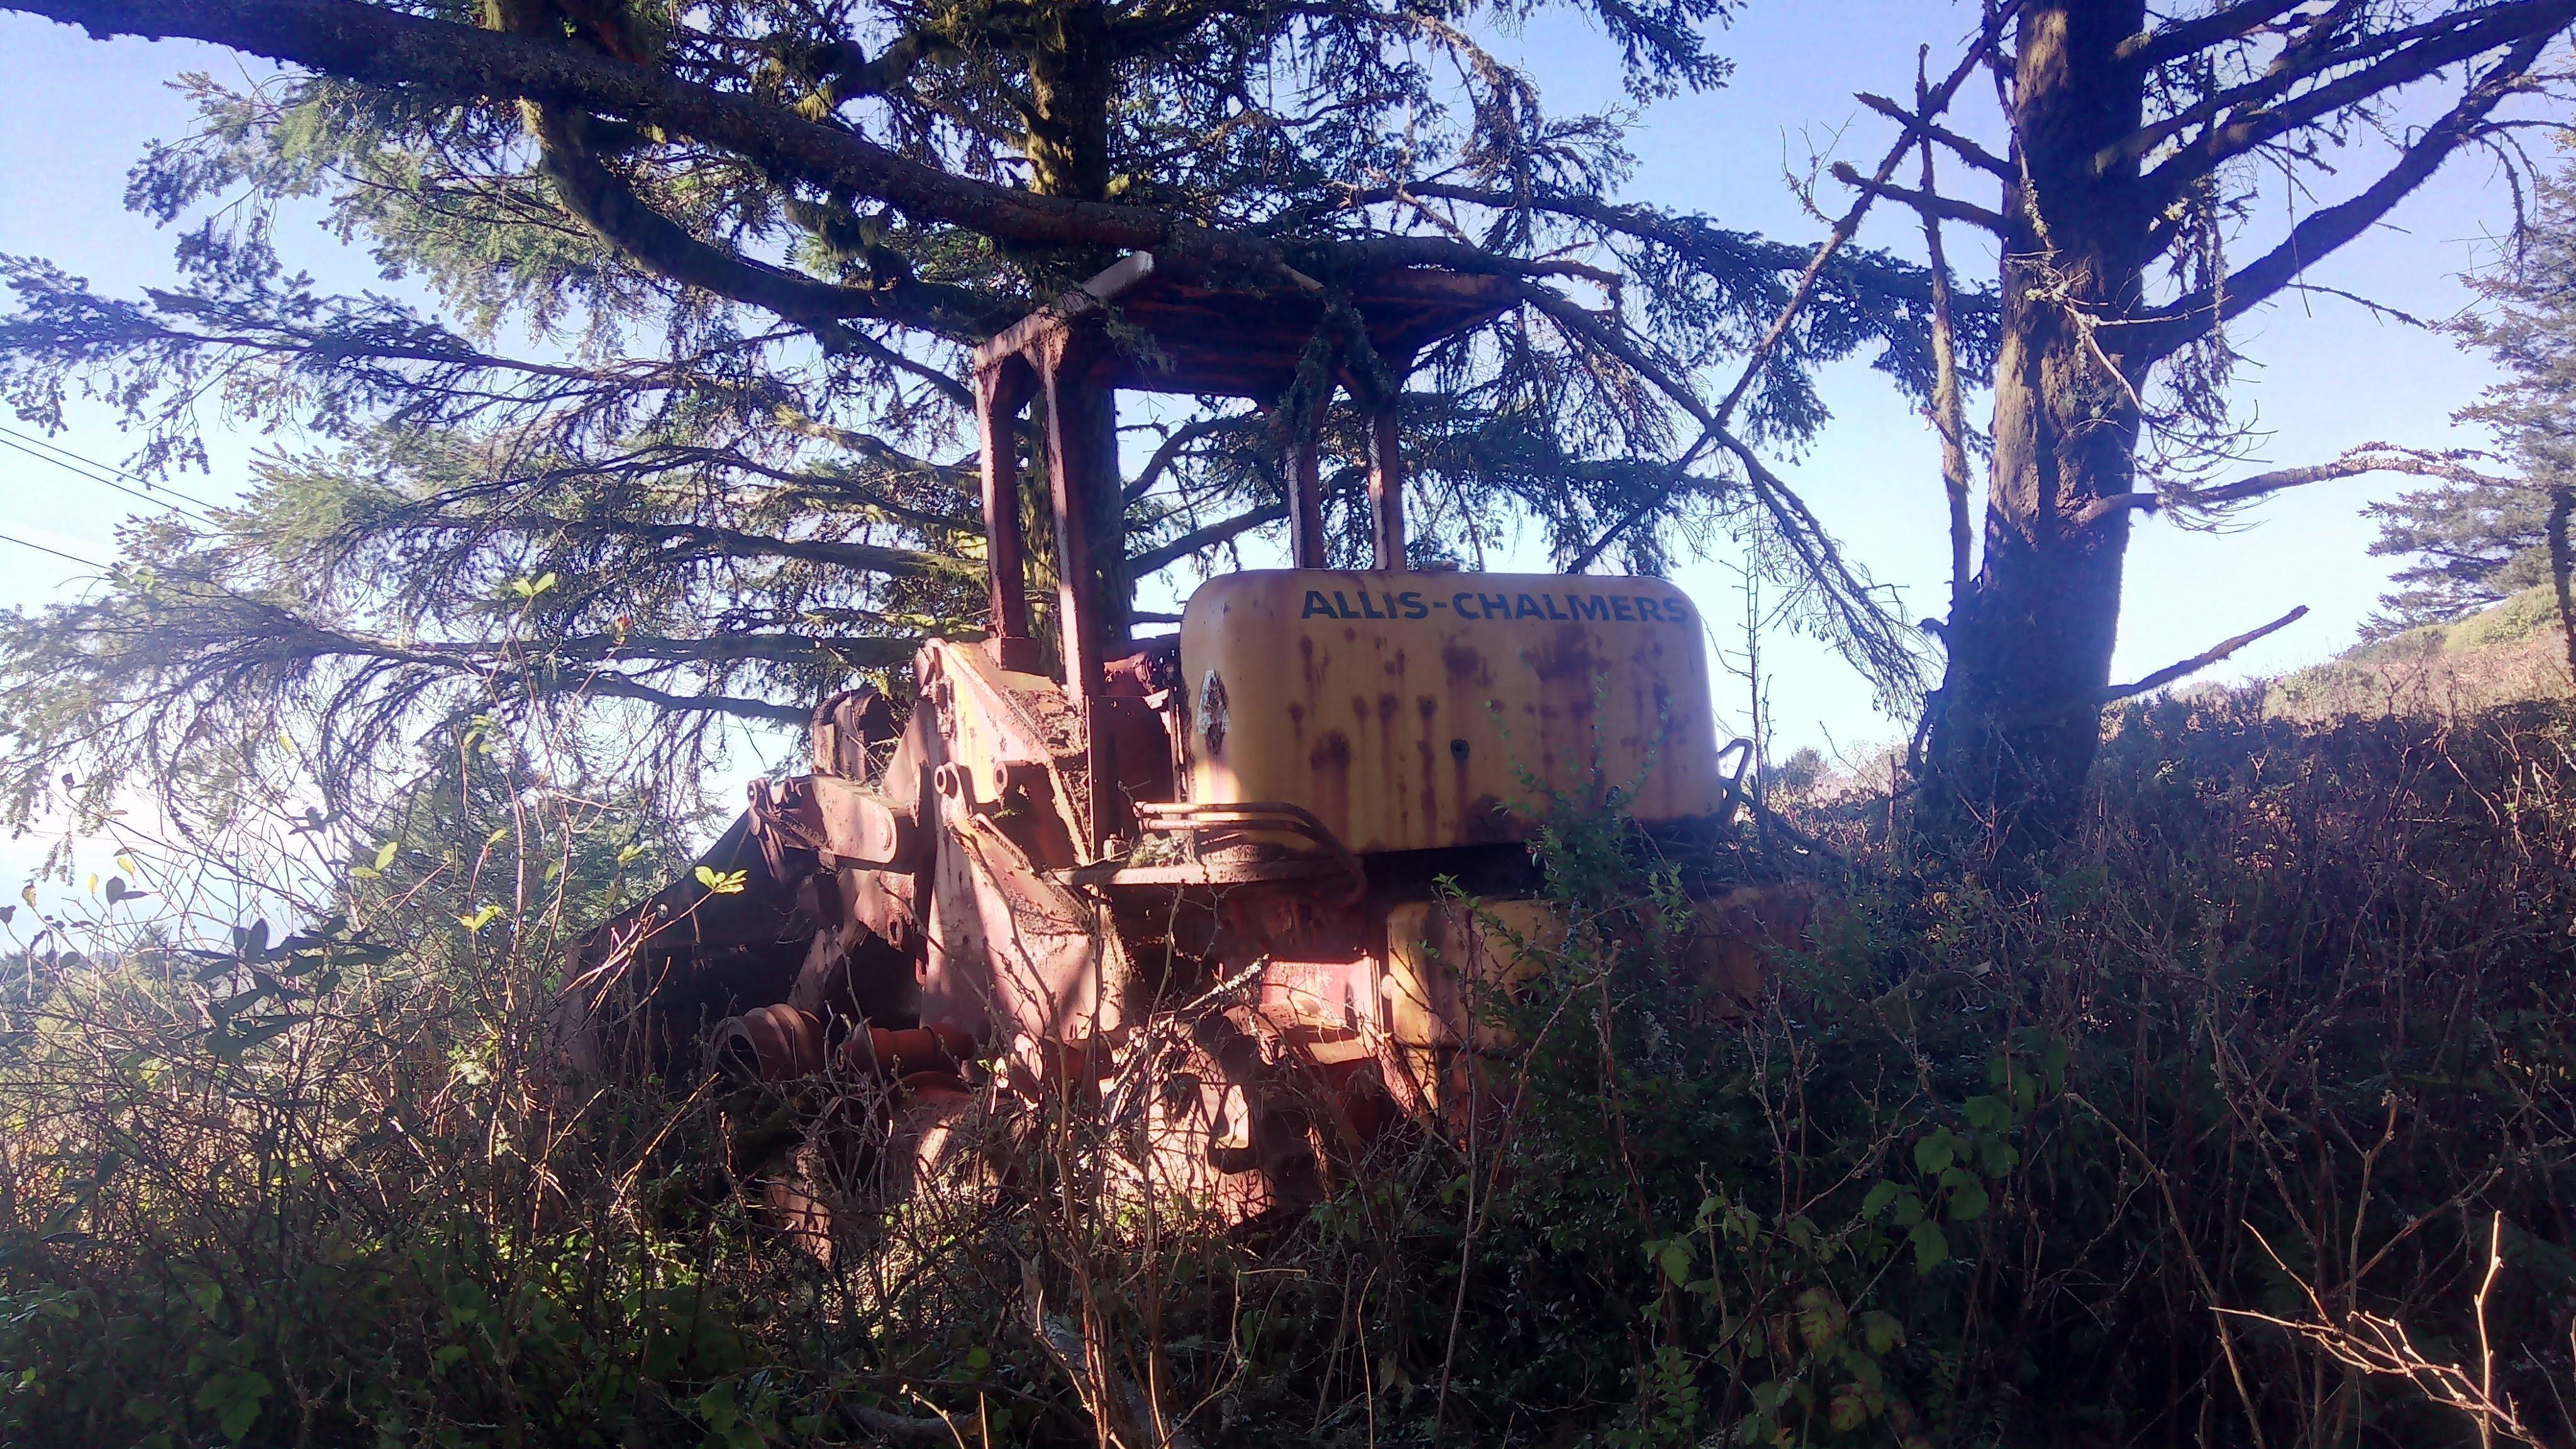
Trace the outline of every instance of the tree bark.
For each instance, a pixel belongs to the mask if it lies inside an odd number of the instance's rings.
[[[1101,0],[1075,0],[1045,7],[1032,20],[1034,43],[1028,58],[1031,108],[1023,148],[1031,168],[1031,190],[1039,195],[1089,202],[1107,201],[1111,178],[1111,107],[1116,85],[1106,6]],[[1118,447],[1114,389],[1104,384],[1067,379],[1059,416],[1082,436],[1067,440],[1070,452],[1107,461],[1105,476],[1078,501],[1085,511],[1088,561],[1094,592],[1094,641],[1103,659],[1121,655],[1132,640],[1132,584],[1125,547],[1123,490],[1117,484]],[[1113,252],[1083,249],[1064,258],[1072,272],[1084,277],[1115,259]]]
[[[2119,52],[2146,20],[2140,0],[2035,0],[2020,11],[2012,90],[2020,183],[2007,186],[2002,338],[1995,374],[1994,440],[1982,566],[1949,623],[1947,676],[1932,705],[1925,802],[1928,824],[1950,840],[1983,840],[2003,859],[2025,859],[2061,839],[2074,820],[2098,742],[2098,701],[2107,685],[2116,632],[2129,508],[2094,511],[2096,502],[2132,491],[2141,409],[2123,365],[2118,328],[2087,332],[2139,309],[2149,216],[2134,159],[2097,169],[2096,158],[2142,123],[2144,67]]]

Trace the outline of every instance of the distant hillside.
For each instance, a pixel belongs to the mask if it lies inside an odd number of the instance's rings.
[[[2315,722],[2356,715],[2454,716],[2504,704],[2571,697],[2564,642],[2551,589],[2543,585],[2521,592],[2482,612],[2451,623],[2426,626],[2358,646],[2333,660],[2270,681],[2263,699],[2266,714]]]

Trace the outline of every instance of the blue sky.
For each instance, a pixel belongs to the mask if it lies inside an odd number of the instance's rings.
[[[1885,143],[1886,127],[1851,100],[1852,91],[1910,92],[1918,42],[1949,51],[1976,12],[1933,0],[1754,0],[1720,39],[1740,66],[1727,88],[1657,104],[1633,140],[1639,164],[1628,194],[1793,240],[1821,233],[1783,183],[1816,146],[1867,168]],[[118,294],[168,279],[170,236],[122,209],[124,176],[148,139],[183,132],[190,116],[164,83],[185,68],[242,75],[238,58],[190,43],[92,42],[71,27],[0,15],[0,252],[42,255]],[[2230,535],[2188,534],[2156,519],[2137,525],[2117,671],[2132,678],[2305,603],[2307,620],[2245,651],[2218,678],[2281,671],[2345,648],[2383,588],[2391,561],[2368,558],[2363,503],[2397,490],[2400,479],[2323,484],[2273,500]],[[2244,411],[2271,432],[2252,467],[2321,461],[2364,441],[2439,448],[2481,442],[2449,421],[2491,376],[2482,360],[2336,299],[2320,298],[2271,310],[2242,325]],[[1873,376],[1854,365],[1831,380],[1837,420],[1807,454],[1783,469],[1856,558],[1904,593],[1910,617],[1941,613],[1947,585],[1943,511],[1929,430]],[[2374,234],[2318,268],[2311,280],[2370,296],[2417,316],[2447,317],[2467,300],[2457,280],[2510,218],[2504,186],[2483,161],[2446,170]],[[1873,712],[1866,685],[1810,640],[1765,639],[1770,694],[1781,743],[1853,746],[1892,738],[1901,727]],[[133,499],[0,447],[0,532],[86,558],[105,559]],[[1547,14],[1496,45],[1532,66],[1551,107],[1564,112],[1617,99],[1609,50],[1578,22]],[[90,570],[27,548],[0,542],[0,608],[59,598]],[[282,239],[291,260],[338,289],[382,286],[364,255],[342,250],[318,229]],[[214,474],[181,485],[205,498],[236,491],[255,448],[293,445],[293,438],[216,438]],[[1724,559],[1685,566],[1677,576],[1713,619],[1741,616]],[[83,410],[58,445],[111,464],[133,446],[101,412]],[[1909,218],[1882,212],[1862,240],[1907,251],[1918,249]],[[1971,275],[1991,274],[1991,252],[1954,233],[1953,260]],[[1741,715],[1742,685],[1720,679],[1720,706]],[[2327,201],[2355,181],[2327,178]]]

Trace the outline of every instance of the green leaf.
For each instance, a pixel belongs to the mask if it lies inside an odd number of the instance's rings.
[[[1797,1296],[1795,1317],[1798,1330],[1810,1353],[1820,1351],[1840,1336],[1846,1320],[1846,1310],[1828,1289],[1816,1285],[1805,1290]]]
[[[1945,1128],[1939,1128],[1916,1143],[1913,1155],[1917,1169],[1927,1175],[1937,1175],[1950,1166],[1955,1159],[1955,1137]]]
[[[227,1440],[240,1443],[258,1418],[262,1402],[273,1392],[270,1382],[256,1371],[241,1370],[217,1374],[202,1385],[194,1400],[196,1408],[214,1414],[219,1429]]]
[[[1665,1275],[1675,1286],[1686,1286],[1692,1259],[1690,1243],[1686,1238],[1677,1237],[1663,1241],[1657,1258]]]
[[[380,845],[373,860],[373,868],[379,872],[387,870],[399,852],[399,842],[388,840]]]
[[[1937,1224],[1927,1219],[1914,1225],[1907,1236],[1915,1251],[1918,1274],[1926,1274],[1949,1258],[1949,1250],[1946,1238]]]
[[[1905,1343],[1905,1333],[1901,1322],[1884,1310],[1868,1310],[1859,1315],[1858,1320],[1864,1340],[1872,1354],[1883,1354]]]
[[[1897,1184],[1882,1180],[1871,1187],[1865,1195],[1860,1210],[1861,1217],[1865,1220],[1877,1218],[1893,1204],[1901,1190]]]
[[[1954,1221],[1969,1221],[1983,1216],[1990,1208],[1990,1196],[1984,1185],[1972,1181],[1953,1190],[1948,1201],[1948,1216]]]
[[[698,865],[694,872],[695,879],[711,893],[721,895],[742,893],[747,887],[747,869],[728,872],[719,872],[705,865]]]
[[[456,918],[461,926],[470,934],[478,932],[501,914],[502,908],[497,905],[488,903],[470,915],[461,915]]]

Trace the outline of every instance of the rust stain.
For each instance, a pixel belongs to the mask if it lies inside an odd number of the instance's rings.
[[[1432,695],[1421,695],[1415,700],[1420,719],[1415,735],[1420,764],[1419,777],[1423,823],[1426,831],[1437,830],[1439,815],[1434,756],[1434,725],[1439,703]]]
[[[1471,794],[1470,742],[1462,737],[1454,737],[1447,743],[1452,765],[1453,790],[1462,830],[1470,807]]]
[[[1510,828],[1502,800],[1491,792],[1476,798],[1466,809],[1463,832],[1469,841],[1480,844],[1516,839],[1517,832]]]
[[[1490,670],[1480,652],[1470,645],[1454,640],[1443,647],[1442,658],[1448,680],[1453,689],[1463,685],[1472,685],[1479,688],[1490,688],[1492,681]]]
[[[1379,695],[1376,706],[1378,751],[1380,772],[1379,787],[1382,797],[1396,805],[1402,830],[1407,837],[1411,835],[1410,802],[1403,797],[1401,769],[1397,753],[1396,717],[1400,708],[1400,699],[1392,691]]]
[[[1350,817],[1350,780],[1352,753],[1349,737],[1339,730],[1325,730],[1318,738],[1308,755],[1310,770],[1317,788],[1316,808],[1326,821],[1338,829],[1346,828]]]

